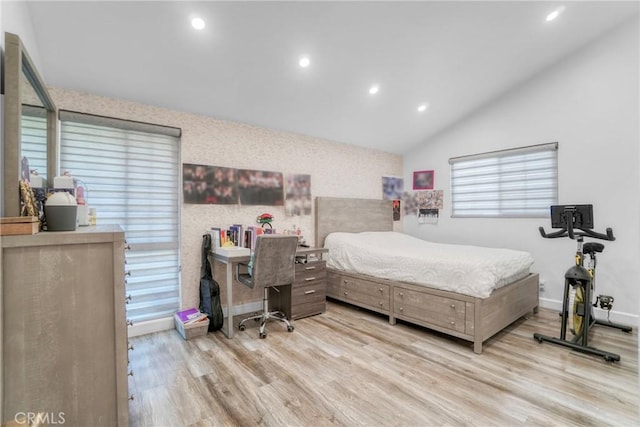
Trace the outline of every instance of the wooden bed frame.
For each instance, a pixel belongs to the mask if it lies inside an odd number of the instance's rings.
[[[479,298],[423,286],[334,270],[327,268],[327,293],[328,297],[388,315],[391,325],[398,319],[422,326],[472,342],[475,353],[481,354],[483,342],[518,319],[532,312],[537,313],[539,301],[539,279],[536,273],[495,290],[488,298]],[[315,206],[316,230],[316,245],[322,248],[326,236],[332,232],[393,231],[392,201],[384,200],[317,197]]]

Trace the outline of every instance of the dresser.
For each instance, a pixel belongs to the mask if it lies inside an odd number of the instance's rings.
[[[70,232],[42,232],[35,235],[1,237],[2,274],[0,284],[2,292],[2,370],[3,376],[2,421],[13,420],[17,413],[39,413],[51,422],[79,426],[128,426],[127,355],[127,329],[125,315],[124,265],[124,233],[119,227],[105,225],[80,228]]]

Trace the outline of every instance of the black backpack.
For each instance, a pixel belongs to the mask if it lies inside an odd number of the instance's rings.
[[[210,264],[208,258],[212,247],[210,234],[203,234],[201,266],[200,291],[200,311],[207,314],[210,322],[208,329],[211,332],[222,329],[224,319],[220,299],[220,286],[213,278]]]

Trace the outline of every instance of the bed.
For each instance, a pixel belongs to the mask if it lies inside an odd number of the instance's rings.
[[[441,270],[440,275],[432,272],[438,269],[431,265],[423,266],[428,259],[411,259],[410,255],[402,257],[399,250],[393,247],[393,242],[401,246],[416,245],[423,258],[430,244],[393,232],[391,201],[383,200],[317,197],[316,202],[316,245],[330,247],[327,262],[327,297],[387,315],[391,324],[395,324],[397,319],[422,326],[472,342],[474,352],[480,354],[485,341],[518,319],[528,314],[537,312],[539,295],[538,275],[529,273],[530,256],[524,252],[462,246],[464,257],[472,261],[470,267],[459,263],[461,257],[452,255],[456,245],[444,245],[434,248],[433,257]],[[480,257],[474,262],[477,249],[483,252],[496,251],[493,262],[504,262],[507,267],[493,271],[492,264]],[[478,279],[472,282],[469,277]]]

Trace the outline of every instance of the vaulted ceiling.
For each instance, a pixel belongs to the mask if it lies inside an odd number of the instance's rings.
[[[48,84],[138,102],[399,153],[425,141],[588,44],[616,26],[638,14],[638,2],[592,1],[490,1],[337,2],[319,1],[289,2],[87,1],[32,1],[28,3],[44,77]],[[205,23],[204,30],[194,30],[190,21],[198,15]],[[547,16],[561,6],[561,13],[553,21],[546,21]],[[306,55],[310,64],[303,68],[298,61]],[[378,93],[370,94],[371,87],[378,86]]]

